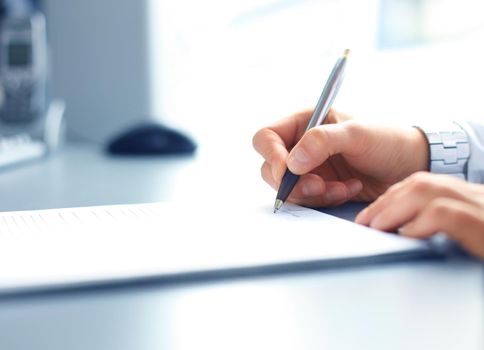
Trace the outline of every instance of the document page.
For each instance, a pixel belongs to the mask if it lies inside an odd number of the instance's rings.
[[[232,206],[208,203],[193,205],[186,203],[166,202],[162,203],[74,208],[0,213],[0,292],[28,289],[83,285],[154,277],[165,278],[208,274],[221,271],[255,270],[259,268],[281,268],[296,264],[334,262],[358,258],[388,256],[395,254],[428,254],[430,250],[424,242],[383,233],[313,210],[293,205],[285,205],[277,214],[273,214],[271,205],[246,205]]]

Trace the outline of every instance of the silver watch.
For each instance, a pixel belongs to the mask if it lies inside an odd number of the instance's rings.
[[[429,146],[429,151],[430,161],[429,168],[431,172],[452,175],[466,180],[467,170],[467,165],[470,154],[470,147],[467,134],[457,123],[451,123],[444,127],[439,125],[438,130],[434,127],[418,127],[426,136]]]

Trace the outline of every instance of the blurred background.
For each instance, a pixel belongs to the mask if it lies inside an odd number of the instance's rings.
[[[334,62],[346,47],[352,51],[344,84],[334,106],[363,120],[393,123],[411,124],[449,119],[481,119],[484,115],[482,82],[484,78],[484,2],[477,0],[210,0],[202,1],[186,0],[40,0],[37,5],[46,13],[51,63],[51,94],[65,99],[69,138],[100,142],[141,120],[157,120],[191,134],[202,145],[223,140],[224,134],[232,142],[250,143],[250,138],[257,129],[302,108],[314,106]]]

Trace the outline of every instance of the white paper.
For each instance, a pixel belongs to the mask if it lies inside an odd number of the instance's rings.
[[[375,231],[313,210],[292,205],[285,205],[281,211],[274,215],[270,205],[233,206],[202,203],[195,205],[167,202],[151,204],[109,206],[0,213],[0,291],[112,281],[145,277],[174,276],[201,272],[272,266],[295,263],[369,257],[402,252],[417,252],[427,250],[425,243]]]

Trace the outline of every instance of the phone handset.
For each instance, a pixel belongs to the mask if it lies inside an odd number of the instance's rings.
[[[32,121],[45,113],[46,105],[47,65],[47,44],[45,18],[42,13],[38,12],[27,16],[13,17],[4,17],[0,22],[0,121],[7,123],[23,123]]]

